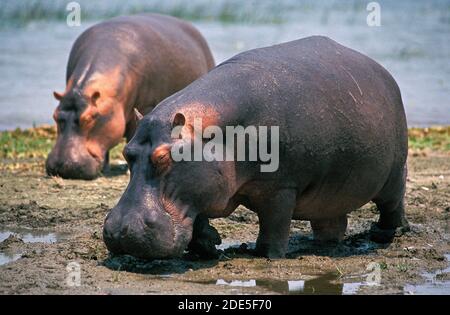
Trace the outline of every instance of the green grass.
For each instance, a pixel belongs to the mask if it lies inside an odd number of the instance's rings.
[[[56,129],[52,126],[43,126],[35,128],[22,130],[20,128],[13,131],[8,131],[0,132],[0,158],[7,159],[12,159],[16,160],[34,158],[46,158],[54,144],[56,139]],[[122,141],[120,144],[111,150],[110,155],[110,159],[122,159],[122,151],[126,141]]]
[[[124,159],[122,154],[124,146],[125,146],[125,140],[123,140],[120,144],[113,148],[110,152],[110,159],[114,160],[115,159]]]
[[[409,268],[407,264],[405,263],[400,263],[399,265],[398,263],[396,267],[398,271],[403,272],[407,272]]]
[[[40,127],[42,128],[29,129],[25,130],[17,129],[13,131],[0,132],[0,158],[17,159],[46,157],[53,145],[56,137],[56,134],[53,128],[49,127]]]
[[[419,128],[409,128],[409,147],[412,149],[417,149],[421,150],[426,149],[430,149],[440,151],[450,151],[450,125],[445,127]]]
[[[13,159],[17,160],[31,158],[45,158],[48,154],[53,146],[56,138],[56,129],[52,126],[43,126],[24,130],[18,129],[11,131],[0,132],[0,158]],[[442,151],[446,152],[450,151],[450,126],[444,127],[420,128],[413,128],[409,129],[409,145],[410,149],[417,150],[430,149],[436,151]],[[110,155],[111,159],[122,159],[122,151],[126,141],[122,141],[120,144],[111,150]]]

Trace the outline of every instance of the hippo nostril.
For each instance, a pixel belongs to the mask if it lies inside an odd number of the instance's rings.
[[[58,162],[54,157],[52,154],[50,154],[47,159],[46,164],[46,170],[49,175],[56,175],[58,167]]]
[[[121,247],[119,239],[120,239],[119,234],[120,230],[119,229],[120,226],[117,224],[117,220],[115,216],[111,216],[111,212],[105,220],[104,226],[103,229],[103,237],[106,245],[110,252],[114,253],[115,254],[119,254],[123,253],[122,247]]]
[[[154,216],[155,215],[149,214],[147,214],[143,216],[143,220],[144,224],[148,227],[152,227],[155,224],[156,220]]]
[[[104,229],[103,232],[103,238],[106,239],[111,240],[112,238],[112,234],[108,229]]]
[[[104,238],[111,239],[115,238],[114,237],[112,229],[107,225],[105,224],[103,231]]]
[[[120,235],[121,237],[125,237],[128,233],[129,228],[128,224],[126,224],[121,228]]]

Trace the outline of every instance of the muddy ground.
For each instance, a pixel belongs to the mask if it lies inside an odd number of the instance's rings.
[[[146,262],[126,256],[110,258],[102,240],[102,222],[108,211],[117,201],[128,182],[127,168],[118,160],[114,160],[111,173],[94,181],[63,180],[44,175],[44,157],[15,159],[3,158],[0,162],[0,235],[5,235],[0,247],[3,263],[0,267],[0,293],[5,294],[180,294],[305,293],[340,294],[345,293],[368,294],[399,294],[416,293],[414,284],[425,283],[424,273],[445,269],[449,264],[445,255],[450,253],[450,234],[449,227],[450,205],[450,152],[423,150],[409,155],[409,176],[407,186],[407,216],[412,228],[407,234],[395,239],[390,245],[380,245],[370,241],[368,231],[372,222],[377,220],[378,214],[374,205],[369,204],[349,215],[349,226],[345,240],[339,244],[318,245],[312,240],[309,222],[293,221],[288,257],[279,261],[252,257],[245,248],[253,246],[258,232],[257,217],[247,209],[239,208],[228,218],[212,220],[212,224],[218,229],[224,243],[220,260],[200,261],[188,255],[182,259],[176,260]],[[76,261],[80,267],[80,286],[72,286],[78,282],[71,281],[68,265]],[[448,284],[438,292],[450,294],[448,269],[438,274],[438,280]],[[379,285],[367,285],[377,280],[376,271],[381,274]],[[374,272],[370,272],[370,263],[376,263]]]

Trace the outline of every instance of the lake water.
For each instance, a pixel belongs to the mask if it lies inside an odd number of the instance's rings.
[[[77,36],[90,25],[112,16],[146,11],[167,13],[191,20],[206,38],[218,63],[242,51],[292,40],[315,34],[326,35],[345,45],[364,53],[378,61],[390,71],[400,86],[410,126],[450,125],[450,0],[416,1],[378,1],[381,9],[381,27],[368,27],[366,20],[368,13],[366,6],[369,1],[308,1],[286,0],[275,1],[199,0],[185,1],[177,0],[155,1],[78,1],[81,6],[81,27],[67,27],[65,5],[70,1],[27,1],[1,0],[0,12],[0,130],[20,127],[24,128],[45,123],[52,123],[52,113],[57,104],[52,95],[52,90],[63,91],[66,65],[70,48]]]

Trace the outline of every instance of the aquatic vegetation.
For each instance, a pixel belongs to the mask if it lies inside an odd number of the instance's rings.
[[[310,0],[301,1],[293,0],[281,0],[277,1],[265,0],[193,0],[189,1],[177,0],[166,1],[152,0],[143,1],[137,0],[124,1],[118,0],[100,1],[78,0],[82,10],[82,19],[91,20],[103,19],[119,15],[150,12],[166,14],[190,20],[213,20],[225,23],[279,23],[302,20],[309,17],[314,12],[320,12],[324,24],[328,23],[330,15],[342,15],[348,24],[353,24],[359,20],[365,21],[365,16],[358,13],[366,11],[366,3],[358,0],[341,1],[337,0],[328,0],[324,1]],[[3,0],[0,9],[0,26],[10,25],[17,26],[22,26],[34,21],[64,20],[67,15],[66,6],[69,1],[61,0]],[[437,19],[443,23],[448,23],[448,2],[439,0],[434,0],[434,6],[430,6],[424,2],[394,1],[380,1],[383,7],[401,7],[406,5],[416,7],[415,11],[422,16],[437,16]],[[400,17],[395,14],[395,18],[411,18],[404,14]]]
[[[282,20],[283,6],[274,6],[272,1],[260,1],[220,0],[216,1],[204,0],[195,0],[187,2],[178,0],[170,1],[119,1],[95,2],[82,0],[78,0],[82,10],[81,14],[83,19],[92,20],[108,18],[119,15],[143,13],[148,12],[166,14],[190,20],[215,20],[223,22],[271,23],[280,23]],[[35,0],[16,1],[6,0],[0,8],[0,18],[1,24],[6,25],[23,26],[32,21],[64,20],[68,12],[66,9],[67,1]],[[290,0],[283,2],[292,3],[296,3]]]

